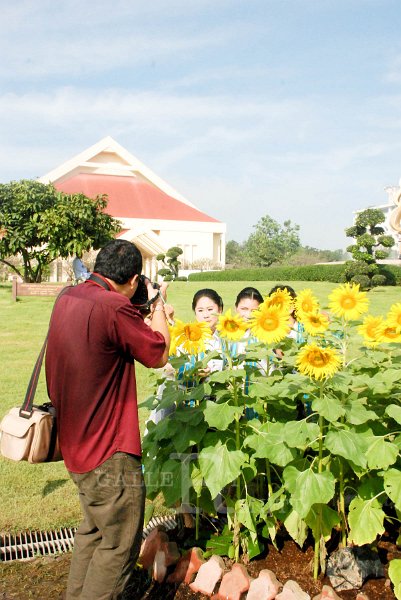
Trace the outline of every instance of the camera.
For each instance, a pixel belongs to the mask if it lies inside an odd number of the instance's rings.
[[[149,278],[142,274],[139,276],[137,289],[131,299],[131,303],[144,315],[149,314],[151,305],[159,296],[159,291],[160,287],[159,284],[150,281]],[[150,282],[153,288],[157,291],[155,295],[152,299],[148,299],[148,291],[147,286],[149,282]]]

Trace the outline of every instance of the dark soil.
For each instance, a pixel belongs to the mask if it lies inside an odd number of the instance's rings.
[[[28,599],[47,600],[63,600],[71,554],[65,554],[60,556],[39,558],[30,561],[5,563],[0,564],[0,600],[24,600]],[[304,590],[313,596],[321,591],[322,584],[331,584],[327,578],[314,580],[311,573],[311,565],[313,558],[313,551],[311,545],[302,551],[294,542],[287,540],[279,551],[270,546],[265,558],[252,560],[247,566],[249,574],[255,578],[262,569],[271,569],[282,583],[290,579],[296,580]],[[186,584],[176,585],[160,584],[150,581],[146,573],[142,571],[135,571],[132,583],[124,596],[124,600],[204,600],[204,596],[192,592]],[[380,579],[368,580],[361,589],[368,595],[370,600],[395,600],[385,568],[386,576]],[[385,565],[393,558],[401,558],[401,553],[392,542],[382,539],[379,543],[379,555]],[[357,590],[337,592],[342,599],[351,600],[356,598]],[[227,568],[231,564],[227,560]]]

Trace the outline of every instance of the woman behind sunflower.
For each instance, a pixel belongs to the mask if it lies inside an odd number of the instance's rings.
[[[165,380],[159,387],[156,395],[157,399],[161,400],[168,380],[176,379],[180,384],[180,388],[186,390],[194,387],[202,380],[206,379],[210,373],[223,368],[223,359],[213,359],[209,361],[205,369],[194,371],[196,363],[204,358],[207,353],[213,350],[221,351],[221,341],[216,330],[218,319],[223,309],[223,300],[215,290],[206,288],[195,293],[192,303],[192,308],[195,314],[195,322],[185,323],[177,319],[170,330],[172,342],[170,348],[171,356],[185,355],[187,361],[175,371],[170,362],[164,369]],[[176,406],[173,404],[167,408],[153,410],[149,418],[156,424],[175,410]],[[193,406],[193,401],[189,401],[189,405]]]

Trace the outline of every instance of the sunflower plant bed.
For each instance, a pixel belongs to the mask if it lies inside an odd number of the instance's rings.
[[[295,302],[296,316],[305,328],[305,342],[298,344],[288,337],[288,317],[291,299],[287,293],[279,292],[265,299],[248,324],[230,313],[221,316],[218,329],[223,341],[221,354],[210,352],[183,376],[192,378],[214,358],[223,359],[225,368],[187,388],[182,381],[166,379],[163,394],[149,399],[148,405],[175,410],[157,424],[149,423],[143,446],[147,487],[150,499],[162,492],[167,506],[180,507],[194,513],[199,536],[199,514],[225,515],[228,527],[210,541],[210,550],[235,560],[256,558],[284,532],[301,548],[309,534],[314,540],[313,577],[325,570],[327,550],[338,539],[338,546],[374,544],[389,529],[398,530],[401,511],[401,480],[400,461],[401,433],[401,303],[391,306],[386,317],[369,316],[368,296],[357,286],[346,284],[333,291],[329,298],[330,314],[321,312],[317,300],[308,289],[300,293]],[[170,361],[176,369],[189,359],[187,354],[200,352],[208,334],[195,325],[179,323],[172,333],[177,356]],[[259,340],[236,358],[231,351],[232,344],[244,336],[248,327]],[[400,561],[390,565],[390,574],[397,587],[401,578]],[[356,327],[361,344],[350,351],[350,336]]]

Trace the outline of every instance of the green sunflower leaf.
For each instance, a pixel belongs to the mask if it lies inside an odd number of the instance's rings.
[[[328,471],[317,473],[310,469],[299,473],[296,479],[296,487],[292,493],[290,501],[294,509],[297,511],[301,518],[305,518],[314,504],[321,503],[327,503],[333,498],[335,490],[335,477]]]
[[[397,599],[401,600],[401,559],[394,559],[390,561],[388,571],[389,577],[394,587],[394,593]]]
[[[305,519],[306,524],[309,526],[313,533],[313,536],[315,540],[320,538],[321,534],[327,542],[331,537],[333,528],[340,523],[340,517],[338,513],[325,504],[314,504]]]
[[[300,421],[290,421],[285,424],[284,431],[285,438],[289,447],[294,448],[303,448],[318,438],[320,431],[318,424],[309,422],[304,419]]]
[[[365,469],[367,465],[367,461],[365,455],[367,444],[366,439],[356,432],[348,430],[339,430],[335,431],[329,431],[325,439],[325,446],[333,454],[341,456],[349,460],[356,465]]]
[[[307,537],[308,531],[308,527],[304,520],[300,516],[296,511],[297,510],[292,510],[286,517],[283,522],[286,529],[289,534],[294,541],[301,547],[302,547]]]
[[[240,415],[243,411],[242,407],[233,406],[228,403],[218,403],[210,401],[206,401],[206,408],[204,411],[204,417],[209,426],[221,430],[226,430],[230,424],[234,421],[236,415]]]
[[[401,407],[397,405],[393,404],[392,404],[388,406],[387,405],[385,412],[393,419],[399,424],[401,424]]]
[[[380,417],[373,411],[369,410],[365,407],[362,399],[354,399],[348,398],[344,406],[346,413],[346,420],[353,425],[360,425],[365,423],[370,420],[376,420]]]
[[[296,452],[286,444],[284,424],[276,423],[266,423],[258,432],[247,437],[244,441],[244,445],[255,449],[254,457],[259,458],[267,458],[273,463],[284,467],[296,457]]]
[[[247,455],[239,450],[230,451],[226,445],[218,442],[216,446],[210,446],[205,448],[200,452],[199,457],[200,470],[211,495],[213,500],[225,486],[232,482],[240,475],[242,466],[247,462]]]
[[[393,468],[385,472],[383,477],[384,481],[384,488],[388,496],[394,503],[397,509],[401,511],[401,471]]]
[[[217,371],[211,374],[209,378],[209,382],[225,383],[229,381],[230,379],[235,378],[240,379],[245,378],[246,374],[245,369],[228,369],[221,371]]]
[[[376,539],[377,535],[383,534],[385,530],[384,525],[385,514],[379,503],[376,499],[370,500],[366,500],[356,497],[351,501],[349,509],[348,520],[350,528],[349,541],[357,545],[371,544]]]
[[[374,393],[380,395],[384,395],[389,394],[392,390],[394,383],[399,383],[399,370],[393,369],[386,369],[385,372],[381,371],[374,375],[369,381],[370,387]]]
[[[335,397],[324,396],[321,398],[315,398],[312,402],[312,409],[317,412],[322,416],[329,422],[336,422],[340,417],[344,416],[346,411],[340,401]]]
[[[198,443],[203,437],[207,430],[207,423],[201,422],[195,426],[191,426],[188,422],[185,426],[180,425],[176,430],[175,434],[172,438],[172,442],[176,451],[180,453],[185,451]],[[190,407],[188,410],[191,411]]]
[[[394,444],[386,440],[382,437],[376,437],[369,446],[366,452],[366,454],[369,469],[386,469],[396,461],[399,453],[398,447]]]

